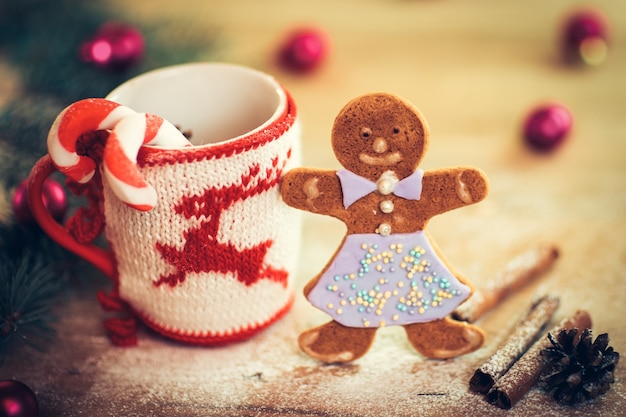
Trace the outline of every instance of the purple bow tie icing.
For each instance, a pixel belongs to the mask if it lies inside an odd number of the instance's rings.
[[[379,185],[375,182],[360,176],[346,169],[336,172],[341,183],[343,195],[343,203],[345,209],[361,198],[379,189]],[[409,176],[395,183],[395,184],[390,192],[399,197],[411,200],[419,200],[421,196],[422,186],[423,170],[419,169]]]

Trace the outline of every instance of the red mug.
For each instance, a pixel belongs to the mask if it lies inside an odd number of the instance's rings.
[[[99,293],[98,298],[105,309],[126,313],[104,321],[113,343],[120,345],[136,344],[136,318],[169,338],[194,344],[211,345],[244,340],[272,324],[288,311],[293,302],[292,277],[295,272],[300,239],[300,216],[282,202],[278,189],[282,173],[299,164],[300,128],[293,99],[272,77],[256,70],[234,65],[217,63],[197,63],[159,69],[131,79],[110,93],[106,99],[136,111],[156,114],[191,132],[191,146],[172,148],[142,145],[137,156],[137,169],[145,181],[156,193],[157,205],[149,211],[137,210],[118,198],[105,176],[96,151],[87,154],[96,160],[96,174],[84,185],[74,185],[86,190],[90,206],[87,220],[76,215],[65,226],[56,222],[43,206],[41,189],[45,179],[60,168],[49,153],[34,165],[29,178],[29,199],[34,217],[46,233],[58,243],[94,265],[114,281],[111,293]],[[86,146],[95,149],[106,144],[108,130],[86,136],[92,139]],[[92,239],[101,224],[109,245],[106,249],[84,241]],[[78,112],[75,118],[88,117]]]

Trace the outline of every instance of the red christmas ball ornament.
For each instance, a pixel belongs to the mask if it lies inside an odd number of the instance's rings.
[[[328,44],[328,37],[322,30],[313,28],[301,28],[288,33],[278,50],[278,63],[285,69],[295,72],[308,72],[318,67],[323,61],[327,54]]]
[[[81,59],[85,62],[111,69],[124,69],[139,61],[144,52],[144,39],[141,33],[136,27],[120,22],[107,22],[99,28],[93,38],[85,42],[81,45],[80,52]]]
[[[48,178],[44,182],[42,186],[42,200],[45,207],[56,221],[61,222],[65,215],[68,207],[67,198],[65,191],[60,184],[52,179]],[[16,189],[12,200],[14,214],[18,222],[23,225],[32,225],[35,221],[31,211],[28,199],[28,180],[23,180]]]
[[[608,51],[608,27],[606,19],[598,10],[589,9],[575,12],[568,17],[565,22],[561,41],[563,55],[566,62],[576,64],[585,64],[591,66],[595,66],[599,65],[605,61]]]
[[[14,380],[0,380],[0,416],[13,417],[37,417],[39,413],[39,407],[37,399],[33,391],[26,385],[21,382]]]
[[[542,152],[550,152],[557,148],[567,137],[571,129],[573,120],[570,112],[565,106],[558,104],[547,104],[534,109],[527,117],[524,124],[524,138],[527,144],[533,149]]]

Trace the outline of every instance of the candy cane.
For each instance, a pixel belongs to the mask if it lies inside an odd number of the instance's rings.
[[[145,144],[164,146],[175,148],[187,146],[191,144],[177,128],[159,116],[143,113],[136,113],[125,117],[115,125],[107,140],[103,155],[103,170],[105,178],[112,190],[121,201],[133,208],[144,211],[151,210],[157,203],[156,191],[146,183],[137,166],[137,155],[141,146]]]
[[[96,130],[112,129],[121,119],[136,112],[128,108],[112,101],[97,98],[95,99],[85,99],[74,103],[64,109],[56,118],[49,132],[47,140],[48,151],[53,162],[61,173],[80,183],[86,183],[94,176],[96,164],[92,159],[86,156],[79,156],[76,152],[76,143],[80,136],[88,132]]]
[[[108,100],[95,98],[78,101],[67,107],[57,116],[49,132],[47,141],[48,151],[53,162],[61,173],[80,183],[87,183],[94,176],[96,164],[91,158],[76,154],[76,141],[85,133],[97,130],[112,130],[104,147],[103,160],[104,175],[114,193],[126,204],[136,209],[146,211],[156,206],[157,198],[155,190],[145,182],[137,166],[137,153],[142,145],[147,144],[177,148],[191,144],[178,129],[159,116],[135,112],[129,108]]]

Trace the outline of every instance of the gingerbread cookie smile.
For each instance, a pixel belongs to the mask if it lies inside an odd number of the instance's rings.
[[[426,171],[418,168],[429,142],[428,127],[421,113],[409,103],[392,94],[378,93],[361,96],[351,101],[341,110],[334,123],[332,134],[333,151],[345,169],[336,171],[301,168],[286,173],[281,185],[281,194],[286,203],[297,208],[338,218],[346,224],[347,233],[334,256],[322,271],[305,286],[304,293],[310,303],[330,316],[331,322],[305,332],[298,338],[301,349],[312,357],[325,362],[349,362],[357,359],[367,352],[378,328],[391,325],[403,326],[413,347],[425,356],[432,358],[448,358],[472,352],[483,344],[484,334],[478,327],[452,319],[448,316],[473,293],[472,285],[447,263],[424,229],[432,216],[479,201],[487,197],[488,187],[486,176],[479,170],[468,166]]]
[[[364,153],[359,154],[359,160],[364,163],[370,165],[379,165],[383,166],[388,165],[393,165],[398,163],[402,161],[402,155],[398,152],[389,153],[384,155],[376,156],[372,156],[368,154]]]

